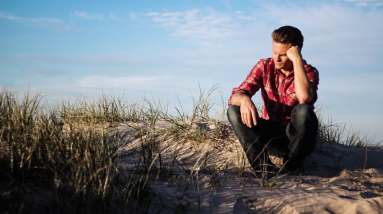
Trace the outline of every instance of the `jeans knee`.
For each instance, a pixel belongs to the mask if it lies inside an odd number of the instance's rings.
[[[294,107],[293,112],[293,114],[299,118],[306,117],[311,114],[312,111],[313,113],[313,110],[311,106],[305,103],[301,103]]]
[[[295,106],[291,115],[292,117],[292,122],[294,119],[295,123],[296,124],[306,124],[307,122],[317,124],[318,122],[317,116],[316,115],[312,107],[312,106],[309,105],[305,103],[301,103],[303,104],[297,104],[299,105]]]
[[[239,120],[241,116],[240,111],[240,107],[235,105],[231,105],[228,109],[227,112],[227,116],[230,122],[232,123],[236,121],[238,121],[238,118]]]

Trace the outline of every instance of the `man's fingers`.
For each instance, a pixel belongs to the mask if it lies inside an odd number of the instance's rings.
[[[256,127],[257,123],[256,112],[253,110],[252,113],[252,117],[253,123]]]
[[[246,111],[241,111],[241,115],[242,123],[248,126],[247,121],[247,116]]]
[[[254,125],[257,125],[257,117],[256,110],[253,108],[242,108],[240,112],[241,112],[241,117],[243,125],[244,124],[250,128]]]
[[[253,110],[252,108],[249,112],[248,119],[249,124],[249,128],[251,128],[253,125]]]
[[[251,114],[247,115],[247,125],[250,129],[252,125],[251,119],[251,115],[249,115]]]
[[[252,127],[252,117],[253,115],[251,110],[250,110],[246,112],[246,118],[245,116],[246,121],[246,125],[250,128]]]
[[[241,111],[241,115],[242,123],[245,124],[247,123],[244,121],[246,121],[245,118],[245,113],[242,109]]]
[[[246,125],[247,126],[249,126],[249,121],[248,123],[249,119],[248,115],[247,110],[241,110],[241,115],[242,123]]]

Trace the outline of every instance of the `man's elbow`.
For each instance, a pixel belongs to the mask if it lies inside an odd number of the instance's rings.
[[[311,101],[314,97],[314,95],[312,94],[302,94],[304,95],[299,95],[301,96],[297,97],[299,101],[299,103],[307,103],[307,104],[311,102]]]

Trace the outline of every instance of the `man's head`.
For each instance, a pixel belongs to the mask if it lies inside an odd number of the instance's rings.
[[[273,31],[272,34],[273,41],[284,44],[291,44],[291,46],[298,46],[302,50],[304,38],[300,30],[294,27],[290,26],[283,26]]]
[[[288,58],[286,53],[289,48],[293,46],[298,46],[301,50],[303,46],[303,37],[299,29],[296,28],[291,26],[283,26],[278,29],[274,30],[272,34],[273,42],[273,57],[275,65],[277,69],[291,70],[293,66],[293,64]]]

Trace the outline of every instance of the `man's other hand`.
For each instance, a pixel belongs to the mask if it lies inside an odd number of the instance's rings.
[[[257,110],[254,104],[250,98],[246,99],[242,99],[241,101],[240,110],[241,114],[242,122],[250,128],[251,128],[254,123],[254,126],[258,125],[257,124]]]
[[[231,101],[231,103],[240,107],[241,118],[243,123],[250,128],[254,125],[254,126],[257,125],[257,110],[255,106],[250,97],[242,93],[236,93],[232,96]]]

